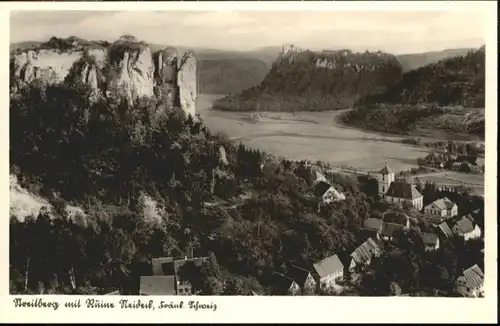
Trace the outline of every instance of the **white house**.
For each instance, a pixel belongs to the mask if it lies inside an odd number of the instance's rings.
[[[342,263],[337,255],[333,255],[318,262],[313,265],[315,271],[317,275],[319,285],[321,289],[325,290],[334,288],[336,280],[342,280],[344,272],[344,267]]]
[[[439,245],[440,245],[439,241],[439,237],[436,234],[432,233],[423,233],[421,236],[422,240],[424,244],[426,252],[427,251],[433,251],[439,249]]]
[[[326,204],[333,203],[331,202],[345,200],[345,195],[336,190],[334,187],[327,182],[323,181],[319,181],[315,184],[314,189],[314,193],[316,197],[321,198],[322,202]]]
[[[463,275],[459,276],[456,281],[456,290],[463,295],[469,297],[480,297],[484,296],[484,291],[483,287],[484,283],[484,275],[482,271],[477,264],[463,271]]]
[[[291,265],[289,269],[288,277],[294,281],[299,287],[303,295],[310,295],[314,294],[317,284],[309,270],[303,268],[295,265]]]
[[[471,220],[471,218],[465,216],[460,219],[460,220],[456,222],[452,229],[453,233],[459,237],[463,237],[465,241],[467,241],[471,239],[476,239],[480,237],[481,237],[481,230],[478,225]]]
[[[425,205],[424,211],[426,215],[426,219],[430,222],[436,224],[441,224],[444,220],[458,215],[458,206],[452,201],[445,197],[437,200],[426,206]]]
[[[372,258],[379,257],[382,251],[378,244],[371,238],[369,238],[356,249],[351,255],[356,264],[356,265],[367,266],[371,263]]]

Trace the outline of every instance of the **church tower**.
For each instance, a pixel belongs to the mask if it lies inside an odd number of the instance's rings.
[[[393,171],[388,167],[387,163],[386,163],[383,169],[379,171],[378,180],[378,190],[380,197],[381,195],[382,198],[389,188],[391,183],[395,181],[395,175]]]

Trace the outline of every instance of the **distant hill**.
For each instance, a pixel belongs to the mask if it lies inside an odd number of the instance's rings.
[[[379,93],[400,81],[402,74],[402,69],[395,56],[381,52],[374,52],[354,53],[349,50],[315,52],[298,48],[292,45],[284,47],[261,84],[251,89],[246,90],[236,95],[226,97],[215,102],[213,108],[235,111],[321,111],[352,107],[360,97],[374,93]]]
[[[421,53],[397,55],[397,58],[405,72],[411,70],[417,69],[426,65],[438,62],[438,61],[453,57],[458,56],[466,55],[469,51],[474,50],[473,48],[459,48],[457,49],[448,49],[441,51],[437,51]]]
[[[266,64],[260,60],[254,59],[238,58],[240,59],[204,59],[199,62],[199,88],[201,93],[226,94],[236,93],[252,87],[260,83],[268,72],[268,68]]]

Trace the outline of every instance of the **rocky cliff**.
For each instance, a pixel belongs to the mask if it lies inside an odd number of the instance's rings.
[[[16,92],[20,87],[24,87],[35,81],[51,84],[57,83],[82,84],[89,86],[97,94],[104,96],[118,95],[125,98],[131,103],[141,98],[155,96],[166,101],[167,107],[180,107],[186,114],[195,115],[195,106],[197,95],[197,87],[196,76],[197,62],[195,54],[191,52],[184,54],[179,67],[177,51],[171,47],[153,53],[148,44],[138,41],[131,36],[124,36],[112,44],[100,42],[84,42],[78,39],[61,39],[53,38],[48,42],[40,44],[37,48],[13,53],[11,57],[11,92]]]
[[[397,59],[394,55],[381,52],[373,52],[355,53],[349,50],[329,51],[314,52],[291,45],[284,45],[281,52],[273,63],[269,72],[259,86],[242,92],[238,95],[225,98],[215,103],[216,108],[228,110],[251,111],[319,111],[349,108],[354,106],[359,99],[369,94],[377,94],[398,83],[402,76],[402,69]]]

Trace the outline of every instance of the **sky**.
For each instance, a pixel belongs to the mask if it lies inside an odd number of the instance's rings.
[[[246,51],[262,47],[279,46],[286,43],[314,50],[347,48],[354,51],[379,50],[397,54],[436,51],[452,48],[480,47],[484,42],[485,36],[482,13],[449,11],[433,12],[333,12],[304,12],[193,11],[16,11],[12,11],[10,26],[11,42],[30,41],[44,41],[53,36],[61,37],[76,36],[86,39],[115,41],[120,35],[131,34],[149,43],[205,48]]]

